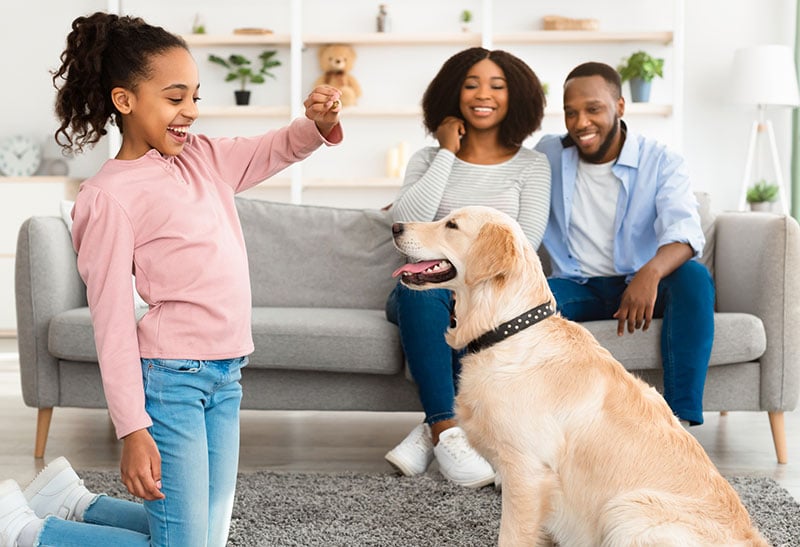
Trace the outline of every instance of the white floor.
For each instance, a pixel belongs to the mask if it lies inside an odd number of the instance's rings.
[[[340,471],[389,472],[390,468],[382,456],[421,420],[421,414],[410,413],[242,411],[242,440],[240,470]],[[106,410],[55,408],[44,462],[33,457],[36,409],[26,407],[21,398],[15,340],[0,339],[0,413],[2,417],[0,449],[0,478],[14,478],[22,484],[27,483],[44,464],[58,456],[66,456],[76,469],[118,469],[120,445],[115,439]],[[766,413],[732,413],[722,417],[716,413],[706,413],[706,424],[690,429],[724,475],[754,475],[772,477],[800,501],[800,414],[794,412],[785,414],[790,463],[783,465],[777,463]]]

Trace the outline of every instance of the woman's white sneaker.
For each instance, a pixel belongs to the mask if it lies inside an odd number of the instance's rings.
[[[428,423],[422,423],[415,427],[403,441],[385,455],[385,459],[396,469],[406,476],[414,476],[425,472],[433,458],[433,448],[431,431]]]
[[[438,463],[440,471],[444,477],[453,482],[462,486],[476,488],[493,483],[495,477],[495,473],[491,465],[471,447],[463,430],[459,427],[452,427],[442,432],[439,436],[439,441],[433,450]]]
[[[97,495],[89,491],[64,457],[59,457],[48,464],[25,489],[24,495],[30,506],[41,519],[49,515],[54,515],[62,519],[82,521],[83,513]]]
[[[29,506],[18,484],[12,479],[0,481],[0,546],[16,547],[24,530],[26,536],[30,536],[31,544],[43,521],[36,516],[34,512]],[[34,527],[26,531],[29,526]]]

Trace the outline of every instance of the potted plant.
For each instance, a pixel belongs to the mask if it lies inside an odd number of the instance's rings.
[[[227,59],[211,54],[208,59],[211,62],[221,65],[229,71],[224,81],[231,81],[238,80],[240,85],[240,89],[235,91],[236,105],[249,105],[250,91],[246,89],[247,84],[260,84],[265,82],[265,76],[275,78],[275,75],[270,71],[275,67],[280,66],[281,62],[273,58],[278,52],[274,50],[268,50],[261,53],[258,58],[262,62],[259,69],[252,68],[253,63],[243,55],[235,54],[230,55]]]
[[[461,13],[459,18],[461,23],[462,31],[469,32],[471,27],[470,24],[472,20],[473,16],[472,12],[468,9],[464,9]]]
[[[633,102],[647,102],[649,99],[650,89],[652,81],[656,76],[663,78],[663,69],[664,59],[653,57],[644,51],[637,51],[627,58],[622,60],[622,62],[617,68],[621,78],[622,82],[630,81],[631,93]]]
[[[749,204],[752,211],[772,211],[773,203],[778,199],[779,188],[776,184],[768,183],[765,179],[761,179],[746,191],[746,200]]]

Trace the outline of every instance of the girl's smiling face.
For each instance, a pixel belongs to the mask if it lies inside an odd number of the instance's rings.
[[[504,72],[496,63],[488,59],[484,59],[472,66],[467,73],[460,93],[460,110],[467,124],[477,129],[497,128],[507,115],[508,109],[508,89]]]
[[[148,76],[137,83],[134,89],[116,88],[112,89],[112,99],[123,117],[122,145],[116,159],[138,159],[152,149],[158,150],[162,155],[173,156],[181,152],[186,141],[190,126],[198,117],[197,105],[199,88],[199,77],[196,64],[190,53],[182,47],[175,47],[150,59]]]

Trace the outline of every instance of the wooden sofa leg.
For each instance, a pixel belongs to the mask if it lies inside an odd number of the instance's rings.
[[[37,458],[43,458],[47,441],[53,411],[52,407],[48,408],[42,408],[38,409],[36,436],[35,442],[34,457]]]
[[[788,453],[787,449],[784,416],[784,412],[768,412],[768,415],[771,429],[778,463],[785,464],[788,462]]]
[[[720,413],[719,413],[722,418],[722,416],[726,416],[728,415],[728,411],[720,411]]]

